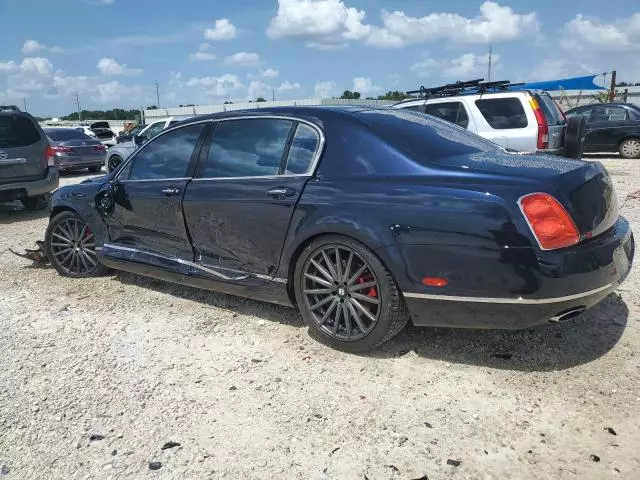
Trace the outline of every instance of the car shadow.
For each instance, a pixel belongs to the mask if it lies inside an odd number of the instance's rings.
[[[410,355],[453,363],[522,371],[545,371],[562,370],[590,362],[605,354],[616,345],[624,331],[629,313],[628,307],[618,294],[612,293],[599,304],[577,318],[561,323],[545,325],[524,330],[484,330],[408,327],[392,342],[366,355],[376,358],[394,357]]]
[[[12,223],[46,218],[49,214],[48,210],[46,209],[35,211],[26,210],[22,205],[20,201],[15,201],[13,202],[0,202],[0,225],[7,225]],[[43,230],[42,236],[44,236],[44,232]]]
[[[562,370],[593,361],[606,353],[614,347],[624,332],[629,312],[627,306],[620,296],[614,293],[580,317],[563,323],[546,325],[525,330],[487,330],[432,328],[419,328],[409,324],[395,339],[379,348],[359,355],[375,359],[395,358],[409,355],[452,363],[521,371],[545,371]],[[237,314],[254,316],[269,321],[295,327],[306,328],[305,323],[296,309],[165,282],[124,272],[117,272],[114,277],[123,284],[134,285],[180,298],[191,300],[213,308],[221,308]],[[317,335],[309,330],[310,336],[318,341]]]
[[[138,276],[127,272],[116,272],[114,279],[126,285],[134,285],[180,298],[190,300],[212,308],[224,309],[236,314],[254,316],[270,322],[276,322],[286,325],[297,327],[305,327],[306,325],[295,308],[272,304],[197,288],[175,284],[147,277]]]

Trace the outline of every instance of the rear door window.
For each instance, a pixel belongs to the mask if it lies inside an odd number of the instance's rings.
[[[24,116],[2,115],[0,118],[0,147],[10,148],[15,147],[24,147],[38,142],[41,138],[40,134],[38,130],[30,119]]]
[[[469,119],[464,105],[460,102],[455,101],[453,102],[444,102],[427,104],[425,112],[427,114],[432,115],[460,126],[467,129],[469,123]]]
[[[475,103],[481,113],[489,125],[495,129],[515,129],[526,128],[528,125],[527,117],[524,109],[522,103],[519,98],[512,97],[510,98],[488,98],[476,100]]]
[[[629,119],[627,111],[624,107],[616,106],[610,106],[606,107],[602,106],[595,107],[594,116],[591,121],[600,122],[611,122],[624,121]]]
[[[233,178],[271,176],[278,175],[293,122],[289,120],[255,118],[223,121],[219,122],[215,129],[213,138],[201,176],[205,178]],[[304,164],[305,158],[303,152],[298,152],[299,156],[298,161]],[[298,170],[303,167],[292,161],[291,168]]]

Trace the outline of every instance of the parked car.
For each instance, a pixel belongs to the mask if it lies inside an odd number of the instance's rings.
[[[75,128],[45,128],[44,130],[50,142],[50,144],[60,170],[67,171],[87,168],[91,174],[100,172],[105,160],[106,148],[99,140],[88,136]]]
[[[80,126],[76,127],[72,127],[79,131],[92,138],[96,139],[98,138],[97,136],[90,127],[86,126]]]
[[[151,139],[110,175],[58,189],[52,199],[51,219],[45,236],[45,251],[60,275],[86,278],[103,273],[107,267],[217,291],[297,307],[311,328],[328,344],[349,351],[367,350],[393,338],[410,318],[418,326],[489,328],[520,328],[572,318],[605,298],[628,275],[635,247],[629,223],[620,215],[610,178],[602,164],[533,154],[528,161],[441,119],[410,111],[339,107],[282,107],[202,116],[182,122]]]
[[[421,93],[421,97],[408,99],[395,104],[392,108],[414,110],[441,118],[479,135],[507,149],[522,152],[565,154],[564,147],[565,119],[562,112],[553,99],[545,92],[522,90],[509,90],[510,85],[507,81],[484,83],[478,80],[467,82],[460,82],[439,87],[415,91],[410,93]]]
[[[605,103],[581,106],[570,110],[564,114],[569,118],[583,117],[586,121],[586,137],[584,147],[584,152],[619,153],[622,157],[635,159],[640,158],[640,108],[632,104],[620,103]]]
[[[49,193],[56,189],[59,183],[59,173],[52,150],[45,134],[32,116],[14,106],[0,106],[0,201],[21,200],[27,210],[36,210],[46,208],[48,203]]]
[[[105,162],[105,166],[108,172],[113,171],[143,143],[154,137],[168,127],[177,123],[172,117],[153,122],[148,125],[129,141],[118,143],[109,149]]]

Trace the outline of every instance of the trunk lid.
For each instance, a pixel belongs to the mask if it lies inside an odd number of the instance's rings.
[[[88,140],[76,139],[71,140],[56,142],[56,146],[69,147],[73,150],[66,152],[65,151],[65,155],[73,156],[90,155],[104,154],[104,150],[95,148],[102,146],[101,142],[97,140],[93,139]]]

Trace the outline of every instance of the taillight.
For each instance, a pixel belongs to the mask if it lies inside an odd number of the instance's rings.
[[[51,146],[47,146],[45,150],[45,156],[47,164],[48,167],[52,167],[56,165],[55,159],[54,152]]]
[[[102,145],[97,145],[93,147],[95,148],[94,149],[101,152],[106,152],[106,146]]]
[[[541,249],[546,250],[552,250],[567,247],[579,243],[580,236],[575,224],[567,212],[559,202],[551,195],[544,193],[533,193],[523,196],[519,201],[519,205]]]
[[[75,150],[71,147],[65,146],[53,146],[52,149],[54,153],[70,153],[74,151]]]
[[[546,118],[538,102],[534,97],[530,97],[529,102],[534,112],[538,126],[537,144],[537,148],[540,150],[548,148],[548,142],[549,138],[548,133],[548,126]]]

